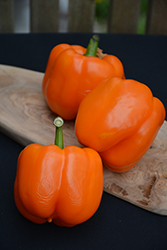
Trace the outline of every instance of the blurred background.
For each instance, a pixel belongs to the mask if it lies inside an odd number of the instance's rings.
[[[29,0],[14,0],[14,32],[17,33],[26,33],[30,32],[30,17]],[[106,33],[107,31],[106,27],[107,17],[108,19],[109,1],[111,0],[96,0],[96,7],[94,25],[94,32]],[[67,32],[67,21],[68,5],[70,0],[60,0],[59,3],[59,13],[60,17],[59,22],[59,32]],[[140,14],[138,28],[138,34],[144,34],[145,30],[146,22],[146,14],[147,10],[148,0],[142,0],[141,3]]]

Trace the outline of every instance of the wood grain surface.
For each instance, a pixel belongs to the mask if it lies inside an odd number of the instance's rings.
[[[41,91],[42,85],[43,73],[28,70],[10,66],[0,65],[0,131],[7,135],[22,145],[25,146],[31,143],[39,143],[43,145],[54,143],[55,132],[55,128],[52,123],[56,115],[49,110]],[[131,170],[125,173],[115,173],[108,169],[104,165],[104,191],[119,198],[120,198],[148,211],[162,215],[167,215],[167,122],[165,121],[151,147],[138,164]],[[77,140],[74,130],[74,121],[65,121],[63,128],[64,146],[73,145],[82,147]]]

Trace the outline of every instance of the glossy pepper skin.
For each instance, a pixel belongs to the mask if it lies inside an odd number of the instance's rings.
[[[60,44],[54,47],[51,52],[47,64],[45,74],[43,79],[42,88],[43,94],[50,109],[55,113],[67,120],[71,120],[75,118],[78,110],[78,107],[82,99],[89,93],[103,80],[110,77],[116,76],[124,78],[124,71],[123,66],[121,62],[116,56],[104,54],[97,48],[98,42],[92,39],[89,44],[88,47],[87,49],[81,46],[77,45]],[[93,47],[89,46],[90,45],[94,46],[92,51],[91,48]],[[97,57],[96,54],[98,54],[101,58]]]
[[[68,146],[63,149],[56,145],[51,145],[43,146],[39,144],[30,144],[20,153],[18,160],[16,177],[14,187],[14,196],[16,205],[21,214],[32,222],[40,224],[52,221],[59,226],[71,227],[81,223],[87,220],[95,213],[99,206],[101,200],[103,189],[103,168],[101,158],[97,152],[92,149],[86,148],[81,149],[81,148],[74,146]]]
[[[102,82],[81,102],[76,119],[75,128],[76,136],[81,143],[94,149],[99,152],[105,165],[110,169],[116,172],[123,172],[127,171],[136,165],[151,146],[165,118],[165,110],[164,106],[160,100],[153,96],[151,90],[145,85],[139,82],[132,80],[125,80],[115,77],[116,78],[109,79]]]

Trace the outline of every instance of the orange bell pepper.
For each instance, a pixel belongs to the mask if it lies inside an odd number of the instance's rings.
[[[105,165],[110,169],[116,172],[124,172],[130,169],[136,165],[147,151],[153,142],[165,118],[165,110],[164,106],[160,100],[153,96],[151,90],[145,85],[134,80],[125,80],[115,77],[102,82],[81,102],[76,119],[75,128],[76,136],[81,143],[94,149],[99,152]]]
[[[121,62],[116,56],[104,54],[98,48],[99,36],[94,35],[89,44],[87,49],[81,46],[77,45],[60,44],[54,47],[51,52],[48,61],[42,84],[42,91],[48,105],[52,111],[60,116],[65,119],[70,120],[74,119],[77,113],[78,107],[82,99],[89,93],[103,80],[110,77],[116,76],[124,78],[124,71],[123,66]]]
[[[32,222],[40,224],[52,221],[59,226],[72,227],[87,220],[95,213],[99,206],[103,191],[103,167],[101,158],[97,152],[89,148],[81,148],[74,146],[68,146],[63,149],[62,136],[62,120],[58,118],[54,121],[55,125],[60,127],[56,129],[56,145],[51,145],[43,146],[39,144],[32,144],[25,147],[18,157],[17,170],[14,188],[14,196],[16,205],[21,214]]]

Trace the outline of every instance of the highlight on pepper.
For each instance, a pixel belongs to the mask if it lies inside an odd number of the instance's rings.
[[[105,166],[116,172],[124,172],[129,170],[137,164],[148,150],[152,144],[157,134],[165,119],[165,114],[166,114],[164,106],[160,100],[152,95],[151,90],[146,85],[134,80],[117,78],[119,77],[115,77],[102,81],[81,103],[78,112],[75,124],[75,133],[80,143],[98,151],[101,156]]]
[[[66,227],[71,227],[84,222],[91,218],[97,210],[101,201],[103,190],[103,167],[101,157],[95,150],[88,148],[81,148],[74,146],[70,146],[64,147],[63,142],[63,133],[62,128],[64,121],[59,117],[53,121],[56,128],[55,144],[52,144],[44,146],[39,144],[30,144],[22,150],[18,158],[16,176],[14,186],[14,197],[16,206],[21,214],[27,219],[34,223],[41,224],[47,222],[51,223],[52,222],[59,226]]]
[[[44,76],[42,83],[42,88],[43,94],[47,104],[52,111],[64,119],[69,120],[75,119],[81,101],[102,81],[107,78],[116,76],[118,77],[125,78],[123,65],[121,61],[114,55],[104,54],[100,48],[99,50],[99,39],[100,39],[98,35],[93,35],[89,42],[87,49],[79,45],[59,44],[54,47],[51,51],[48,60]]]

